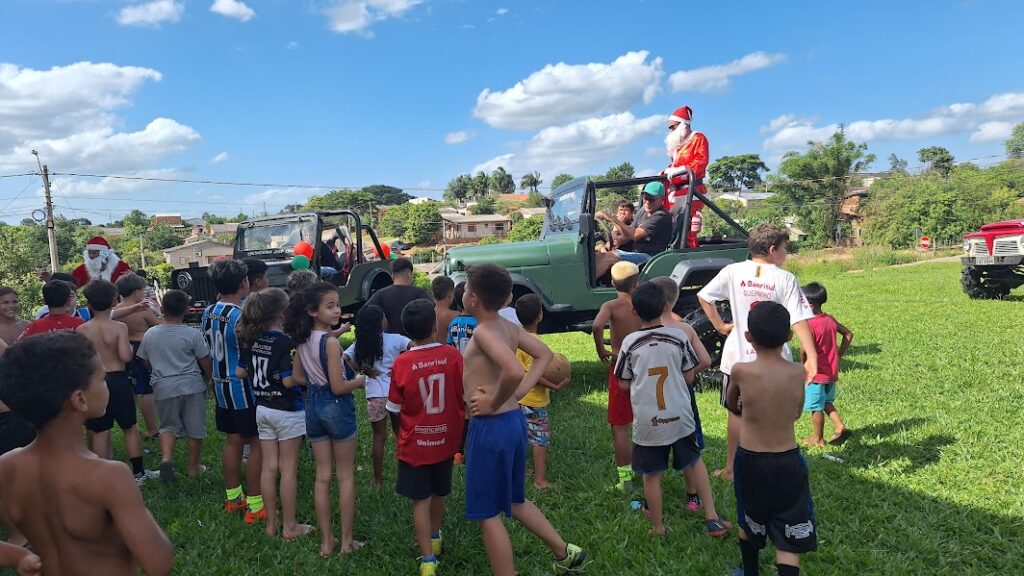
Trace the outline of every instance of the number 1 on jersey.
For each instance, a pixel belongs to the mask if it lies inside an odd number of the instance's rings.
[[[657,377],[658,379],[656,383],[656,393],[657,403],[659,411],[663,411],[667,409],[664,394],[664,386],[669,373],[667,366],[659,366],[648,369],[648,377]]]

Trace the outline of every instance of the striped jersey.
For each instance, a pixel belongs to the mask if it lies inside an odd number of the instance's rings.
[[[449,326],[448,331],[447,344],[455,347],[464,355],[477,324],[476,318],[470,315],[464,314],[453,319]]]
[[[255,406],[255,397],[250,383],[236,377],[236,369],[239,365],[240,355],[236,332],[236,325],[241,313],[241,308],[234,303],[218,302],[207,307],[201,319],[201,328],[211,352],[213,386],[218,406],[225,409],[246,409]]]
[[[629,335],[623,340],[615,367],[615,375],[621,380],[630,382],[630,398],[634,416],[633,425],[633,443],[644,446],[666,446],[695,432],[695,421],[689,389],[684,379],[684,373],[695,368],[698,363],[697,356],[685,333],[678,329],[658,326],[639,330]]]

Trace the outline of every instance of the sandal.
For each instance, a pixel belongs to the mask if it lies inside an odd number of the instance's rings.
[[[838,446],[844,443],[852,436],[852,432],[848,429],[844,429],[842,432],[835,434],[828,440],[828,444]]]
[[[728,522],[719,517],[720,518],[709,519],[705,520],[705,525],[710,536],[714,538],[720,538],[726,536],[729,532],[732,526],[731,523]]]

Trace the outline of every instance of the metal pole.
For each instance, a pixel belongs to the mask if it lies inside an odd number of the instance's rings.
[[[146,266],[144,248],[143,242],[144,234],[140,234],[140,247],[141,265],[144,270]]]
[[[44,185],[47,233],[50,256],[51,272],[57,272],[59,267],[52,202],[48,174],[48,167],[44,165],[42,168],[42,176]]]

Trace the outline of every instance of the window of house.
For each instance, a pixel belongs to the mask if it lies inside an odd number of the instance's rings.
[[[504,223],[495,223],[494,228],[495,226],[495,231],[501,232],[504,231],[505,227]]]
[[[187,258],[185,257],[179,257],[179,264],[187,264]]]
[[[476,230],[476,225],[474,224],[470,224],[468,225],[467,226],[467,232],[470,233],[474,233],[478,230]]]

